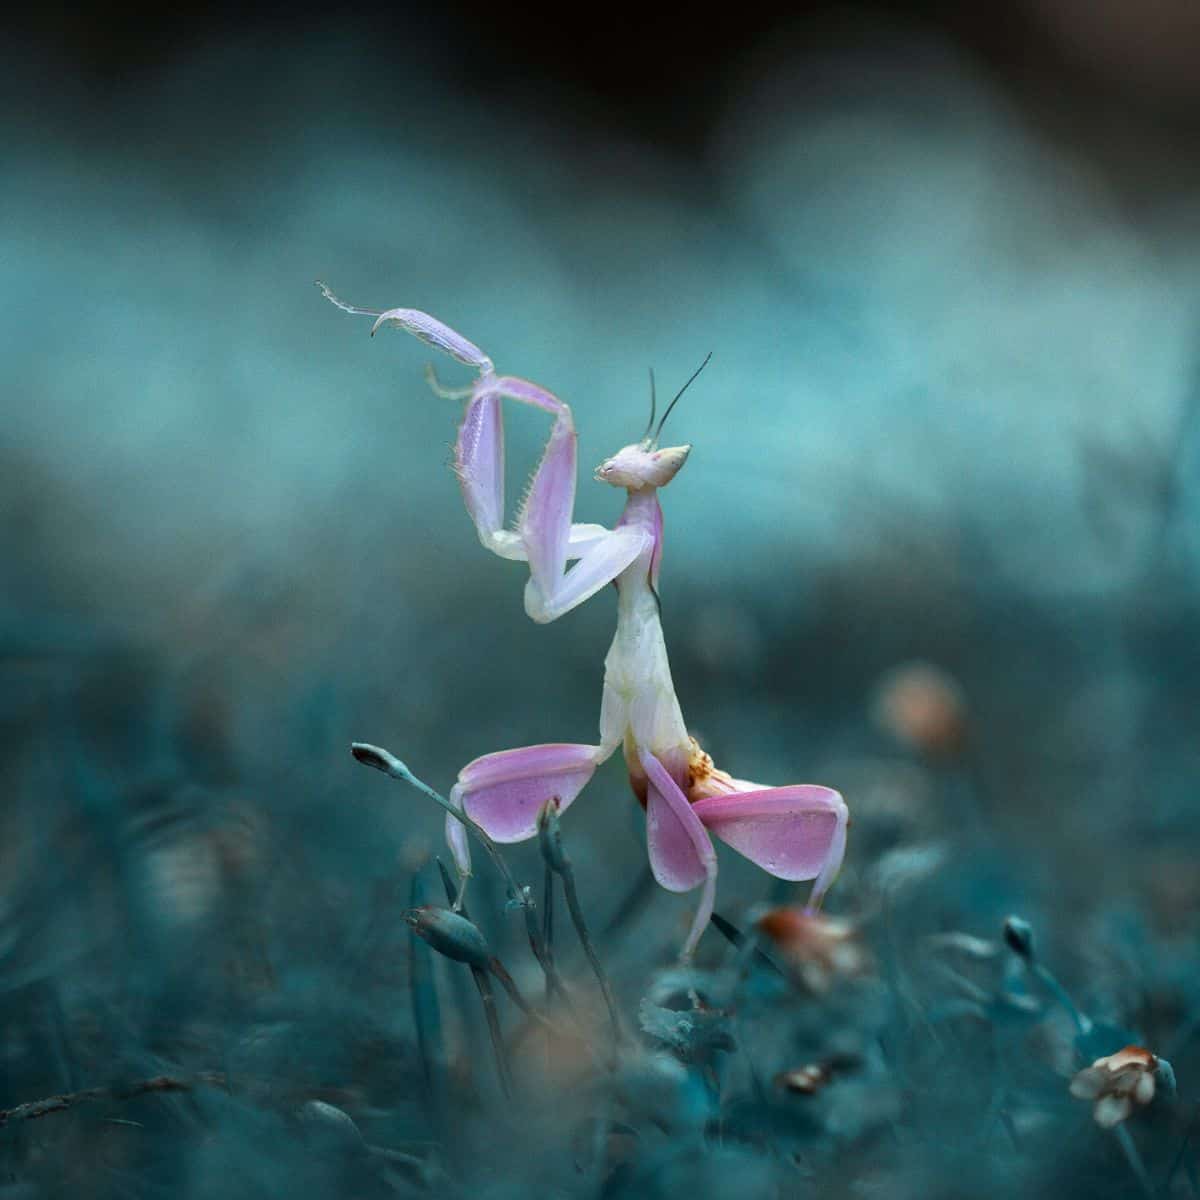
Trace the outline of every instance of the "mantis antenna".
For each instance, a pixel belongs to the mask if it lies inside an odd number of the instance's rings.
[[[657,442],[661,436],[664,425],[671,412],[679,400],[708,364],[712,357],[711,350],[704,360],[671,401],[663,415],[654,434],[654,441]]]
[[[654,424],[656,412],[656,392],[654,371],[652,367],[649,370],[649,374],[651,397],[651,406],[650,415],[646,429],[644,433],[642,441],[647,443],[650,439],[651,433]]]

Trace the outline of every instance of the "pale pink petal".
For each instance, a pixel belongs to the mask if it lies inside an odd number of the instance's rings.
[[[826,887],[839,868],[844,849],[847,808],[839,793],[817,785],[795,785],[697,800],[692,810],[708,830],[777,878],[793,881],[821,878]]]
[[[681,953],[681,961],[689,960],[712,915],[717,875],[717,860],[711,841],[680,788],[657,757],[639,748],[639,757],[647,776],[647,836],[650,865],[657,882],[671,892],[687,892],[703,884],[700,901]]]
[[[1094,1119],[1100,1126],[1107,1129],[1114,1127],[1129,1116],[1132,1110],[1132,1101],[1127,1097],[1106,1095],[1097,1100],[1093,1110]]]
[[[715,868],[715,853],[707,834],[679,787],[656,757],[645,750],[638,752],[648,779],[646,814],[649,860],[654,877],[662,887],[673,892],[688,892],[699,886]]]
[[[809,910],[819,908],[826,892],[836,879],[841,869],[845,854],[849,820],[848,811],[843,802],[838,823],[831,842],[826,860],[813,884],[808,903]]]
[[[599,760],[600,748],[592,745],[554,743],[502,751],[482,756],[464,767],[454,790],[464,809],[494,840],[505,843],[526,840],[536,833],[538,812],[549,799],[557,798],[561,810],[569,806],[590,779]]]
[[[1085,1100],[1094,1100],[1102,1094],[1108,1084],[1108,1075],[1102,1068],[1091,1067],[1081,1070],[1072,1080],[1069,1087],[1070,1094],[1074,1097]]]

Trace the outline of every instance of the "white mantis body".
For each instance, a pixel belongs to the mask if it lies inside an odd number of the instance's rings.
[[[685,465],[691,446],[658,447],[662,423],[639,442],[624,447],[598,467],[594,478],[627,491],[625,508],[615,527],[573,523],[577,438],[570,408],[547,390],[525,380],[497,374],[489,356],[429,314],[410,309],[370,310],[347,305],[321,284],[325,296],[344,311],[376,318],[372,333],[385,323],[406,330],[478,372],[473,387],[457,393],[436,390],[468,400],[456,443],[455,468],[482,545],[503,558],[528,562],[530,574],[524,597],[527,614],[540,623],[554,621],[614,581],[618,592],[618,626],[606,659],[599,744],[549,743],[486,754],[463,768],[449,798],[498,842],[518,842],[536,835],[540,810],[552,800],[561,812],[574,801],[599,765],[622,746],[633,790],[646,809],[649,861],[656,880],[675,893],[703,887],[702,898],[682,952],[689,958],[712,913],[718,866],[710,832],[780,879],[815,881],[809,907],[816,907],[841,868],[849,814],[839,793],[819,785],[764,786],[737,779],[717,769],[688,733],[673,684],[661,622],[657,588],[663,541],[663,518],[658,493]],[[503,399],[538,407],[554,418],[550,436],[512,530],[504,528]],[[447,837],[461,876],[470,875],[470,859],[463,825],[448,816]]]

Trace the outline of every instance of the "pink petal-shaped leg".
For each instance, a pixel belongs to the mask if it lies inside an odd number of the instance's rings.
[[[430,315],[419,310],[396,308],[379,313],[371,331],[372,336],[384,325],[391,325],[411,333],[424,343],[444,352],[466,365],[475,367],[483,374],[491,372],[493,368],[492,361],[484,352],[453,329]]]
[[[701,799],[691,806],[696,817],[709,831],[774,876],[791,881],[816,879],[809,906],[817,906],[840,868],[845,850],[848,810],[839,792],[817,785],[794,785]]]
[[[558,413],[542,458],[536,470],[519,516],[517,528],[528,557],[532,580],[540,593],[547,598],[553,595],[565,569],[576,485],[576,449],[577,437],[568,408],[563,404]]]
[[[494,379],[486,386],[500,394],[540,408],[555,415],[555,422],[518,518],[517,535],[530,567],[531,579],[526,591],[525,610],[538,623],[550,622],[592,596],[629,566],[646,545],[646,533],[633,526],[610,531],[572,524],[577,472],[576,451],[577,437],[569,407],[551,393],[527,381],[507,376]],[[579,557],[579,563],[567,573],[566,564],[571,557]],[[460,454],[460,475],[465,460]],[[507,535],[492,536],[492,542]]]
[[[575,479],[575,434],[569,408],[550,393],[526,381],[486,374],[475,385],[457,437],[455,464],[466,506],[484,546],[506,559],[530,559],[531,570],[541,586],[550,586],[562,573],[570,547]],[[504,440],[501,405],[505,396],[549,412],[557,418],[522,512],[519,533],[504,530]],[[529,553],[525,518],[532,513],[534,519],[534,555]]]
[[[527,380],[511,376],[501,376],[494,378],[491,386],[505,396],[541,409],[557,418],[565,417],[568,425],[573,428],[568,405],[546,389]]]
[[[470,399],[456,440],[455,467],[467,509],[476,527],[481,543],[488,549],[506,559],[523,561],[529,558],[523,537],[504,528],[504,467],[505,461],[502,404],[506,395],[545,409],[551,401],[565,412],[565,406],[540,389],[511,378],[484,377],[470,391]],[[610,533],[606,528],[593,524],[571,524],[569,506],[565,559],[579,558]]]
[[[578,563],[558,579],[550,593],[544,593],[532,576],[526,586],[525,607],[530,618],[539,623],[550,622],[587,600],[623,572],[648,545],[643,531],[629,526],[607,532],[581,551]]]
[[[604,755],[602,748],[592,745],[554,743],[496,752],[478,758],[462,769],[452,795],[456,803],[498,843],[511,843],[528,839],[536,835],[538,814],[548,799],[557,798],[560,811],[568,807],[587,783]]]
[[[648,853],[652,871],[657,882],[668,891],[687,892],[703,884],[705,890],[681,954],[684,959],[690,958],[712,914],[717,874],[716,856],[709,837],[680,788],[658,759],[647,751],[639,748],[639,757],[648,779],[646,812]]]
[[[467,408],[456,442],[456,470],[462,490],[465,504],[485,547],[492,549],[496,534],[502,532],[504,521],[504,436],[501,410],[502,398],[494,391],[482,387],[476,390]]]

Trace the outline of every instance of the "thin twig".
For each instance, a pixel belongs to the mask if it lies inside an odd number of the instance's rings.
[[[741,949],[745,944],[747,936],[725,917],[714,911],[710,919],[713,924],[726,939],[736,948]],[[756,936],[753,940],[752,956],[754,963],[767,969],[780,976],[785,976],[785,972],[761,947]]]
[[[388,1165],[408,1169],[422,1175],[428,1170],[431,1164],[428,1160],[384,1146],[367,1143],[366,1148],[371,1156]]]
[[[1185,1159],[1191,1139],[1196,1128],[1197,1122],[1200,1117],[1200,1105],[1198,1105],[1193,1114],[1192,1118],[1186,1126],[1184,1136],[1163,1184],[1163,1192],[1169,1191],[1174,1178]]]
[[[432,948],[414,936],[410,941],[410,979],[413,1016],[418,1048],[437,1128],[443,1133],[448,1125],[440,1011],[433,972]],[[414,909],[424,903],[424,890],[419,874],[414,874],[411,882],[410,901]]]
[[[544,869],[542,919],[542,934],[548,960],[553,964],[554,960],[553,938],[554,932],[554,873],[547,863]],[[548,978],[546,982],[547,994],[547,1002],[550,998],[550,984]]]
[[[1119,1124],[1112,1130],[1125,1157],[1145,1194],[1152,1198],[1156,1195],[1155,1189],[1139,1152],[1128,1130],[1124,1124]]]
[[[511,1098],[513,1091],[511,1068],[508,1059],[489,973],[482,968],[471,965],[470,970],[481,999],[492,1045],[498,1077],[503,1094],[507,1098]]]
[[[540,1012],[524,997],[510,974],[499,959],[493,955],[489,963],[491,974],[498,980],[513,1002],[525,1015],[559,1037],[568,1037],[572,1035]]]
[[[543,874],[543,903],[542,907],[543,937],[548,959],[554,964],[554,892],[555,876],[549,864],[545,864]],[[552,1036],[547,1032],[545,1049],[548,1069],[553,1062],[554,1056],[554,1045]],[[543,1002],[548,1011],[552,1000],[552,989],[548,976],[545,981]]]
[[[614,1035],[618,1042],[622,1039],[622,1030],[614,996],[609,981],[591,941],[579,900],[572,870],[568,863],[567,869],[561,876],[568,908],[579,939],[599,984],[608,1012]]]
[[[202,1072],[190,1078],[162,1075],[131,1083],[90,1088],[71,1093],[65,1093],[21,1104],[6,1110],[0,1110],[0,1129],[12,1122],[37,1119],[51,1114],[68,1110],[86,1102],[125,1100],[149,1093],[188,1092],[199,1086],[227,1087],[226,1075],[218,1072]]]
[[[1090,1019],[1081,1013],[1065,989],[1051,971],[1039,962],[1035,961],[1028,964],[1029,969],[1050,993],[1053,998],[1072,1020],[1079,1035],[1086,1035],[1092,1027]]]
[[[647,865],[641,872],[630,890],[625,896],[599,933],[602,940],[623,929],[654,893],[656,884],[652,873]]]
[[[548,872],[556,873],[561,879],[570,915],[581,944],[599,984],[609,1015],[615,1042],[620,1044],[623,1034],[616,1004],[608,979],[591,940],[575,883],[572,864],[563,847],[559,826],[556,800],[552,800],[540,811],[538,823],[540,849]]]
[[[513,1089],[511,1069],[500,1025],[494,992],[489,972],[482,968],[470,965],[471,974],[480,997],[488,1028],[501,1089],[506,1098],[511,1098]],[[444,864],[439,857],[438,862],[448,900],[452,905],[459,901],[460,894]],[[464,900],[458,909],[464,918],[470,919]]]

